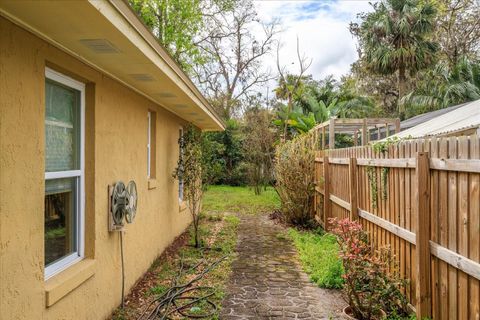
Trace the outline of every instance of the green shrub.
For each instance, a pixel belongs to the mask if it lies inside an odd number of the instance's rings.
[[[288,222],[297,225],[305,226],[310,225],[314,214],[314,205],[313,201],[315,184],[314,177],[314,173],[316,142],[312,135],[306,134],[279,145],[276,150],[276,154],[274,170],[276,181],[275,187],[279,195],[281,202],[281,211],[284,219]]]
[[[243,162],[244,158],[243,141],[243,136],[241,131],[239,121],[232,119],[227,121],[225,130],[218,132],[205,132],[202,136],[202,161],[204,169],[203,178],[205,184],[246,185],[246,168]]]
[[[321,232],[299,231],[290,227],[288,234],[293,241],[299,253],[301,262],[304,269],[314,283],[323,288],[342,288],[343,282],[342,276],[343,270],[341,261],[338,255],[338,245],[335,236]]]

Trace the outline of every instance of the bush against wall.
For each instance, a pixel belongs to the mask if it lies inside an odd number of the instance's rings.
[[[315,184],[314,185],[315,155],[318,140],[315,134],[304,134],[277,146],[274,168],[276,183],[275,187],[279,195],[281,202],[281,210],[284,218],[287,222],[298,225],[308,225],[312,222],[314,214],[314,205],[313,201]]]
[[[199,233],[200,213],[202,205],[203,195],[202,172],[204,171],[202,167],[202,150],[201,145],[202,135],[199,129],[190,123],[179,140],[180,148],[181,151],[177,166],[172,176],[180,181],[179,182],[183,183],[183,195],[192,217],[195,247],[198,248],[200,245]]]

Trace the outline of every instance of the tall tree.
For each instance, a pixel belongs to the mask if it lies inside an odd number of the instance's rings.
[[[156,37],[161,45],[165,47],[172,56],[186,71],[190,71],[192,65],[201,63],[204,57],[197,46],[202,40],[200,32],[204,24],[204,17],[206,9],[209,5],[207,1],[203,0],[129,0],[130,5]]]
[[[202,174],[204,169],[202,167],[202,134],[194,125],[189,124],[179,141],[182,152],[178,161],[177,166],[173,173],[173,177],[183,182],[183,190],[184,198],[187,204],[193,223],[193,232],[195,248],[197,248],[201,245],[199,235],[200,213],[202,205],[204,187],[202,183]]]
[[[410,109],[408,115],[413,115],[462,103],[475,100],[480,98],[480,61],[468,59],[466,56],[458,59],[457,63],[452,67],[448,61],[442,61],[434,68],[425,73],[418,81],[417,88],[404,97],[400,102],[404,104]]]
[[[210,19],[206,27],[208,34],[202,42],[198,44],[199,49],[208,57],[207,62],[195,68],[196,79],[213,105],[225,119],[229,119],[239,112],[243,100],[253,93],[258,87],[271,79],[270,72],[261,66],[262,58],[270,53],[275,40],[275,36],[279,31],[277,22],[263,23],[258,19],[252,0],[241,0],[234,2],[230,10],[220,10],[217,15]],[[258,35],[254,34],[254,30],[259,30]]]
[[[281,65],[279,52],[280,50],[280,44],[277,44],[277,60],[278,82],[278,86],[275,90],[277,99],[284,100],[287,102],[286,109],[286,118],[283,125],[283,142],[287,139],[289,114],[294,110],[294,101],[302,95],[305,79],[307,81],[306,72],[312,63],[312,59],[307,58],[304,54],[301,54],[300,49],[299,40],[297,36],[296,48],[298,63],[298,74],[293,74],[288,72],[285,66]]]
[[[462,59],[476,59],[480,57],[480,2],[473,0],[441,0],[440,3],[439,17],[437,22],[438,28],[438,32],[436,32],[436,37],[442,52],[449,64],[450,68],[454,68],[457,63]]]
[[[381,109],[383,115],[389,117],[397,115],[398,105],[398,80],[396,74],[383,75],[385,74],[372,73],[370,69],[366,65],[365,61],[361,59],[353,63],[351,67],[351,72],[349,76],[355,80],[355,86],[359,94],[372,98]]]
[[[270,184],[273,180],[273,161],[275,150],[274,146],[275,140],[275,133],[272,127],[272,115],[270,111],[259,106],[252,106],[244,115],[244,121],[242,130],[245,137],[243,144],[244,153],[247,164],[247,175],[249,184],[254,188],[255,194],[260,194],[263,186]]]
[[[360,24],[352,23],[349,28],[353,34],[358,37],[361,51],[361,57],[366,63],[368,68],[373,72],[386,75],[397,73],[399,99],[407,93],[407,73],[413,76],[418,71],[430,66],[435,59],[438,45],[430,39],[435,25],[436,9],[433,4],[427,1],[411,0],[384,0],[384,1],[373,4],[374,12],[359,15],[362,20]],[[402,114],[404,109],[400,106],[399,110]]]

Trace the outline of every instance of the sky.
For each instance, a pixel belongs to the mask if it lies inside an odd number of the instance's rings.
[[[280,51],[280,63],[285,66],[293,73],[298,73],[298,61],[296,51],[297,35],[300,43],[300,51],[313,61],[306,74],[312,74],[315,79],[319,80],[329,75],[333,75],[337,79],[349,72],[350,64],[356,60],[358,56],[356,48],[356,42],[348,30],[349,23],[356,20],[357,13],[372,11],[369,1],[353,0],[316,0],[312,1],[286,0],[277,1],[269,0],[257,0],[253,1],[259,17],[263,22],[268,22],[275,18],[279,20],[283,31],[279,37],[282,44]],[[276,72],[276,53],[272,56],[265,58],[265,64]]]

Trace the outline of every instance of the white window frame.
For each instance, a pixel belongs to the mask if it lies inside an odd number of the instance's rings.
[[[149,109],[147,116],[148,121],[147,130],[147,177],[149,180],[151,177],[151,141],[152,121],[152,113]]]
[[[178,195],[179,203],[182,203],[184,200],[184,188],[183,177],[180,177],[182,178],[178,180],[179,187],[178,190]],[[183,126],[180,126],[179,129],[179,139],[181,138],[184,132],[184,130]],[[181,151],[182,153],[181,147],[179,142],[179,158],[181,155]],[[181,190],[180,188],[181,185]]]
[[[85,140],[84,138],[85,128],[85,84],[51,69],[47,67],[45,70],[45,78],[62,84],[80,92],[80,170],[73,170],[53,172],[45,172],[45,180],[78,177],[77,192],[78,203],[76,203],[77,223],[76,237],[78,250],[45,267],[44,275],[46,280],[64,270],[74,264],[84,259],[85,255],[84,245],[85,233],[85,201],[84,162]]]

